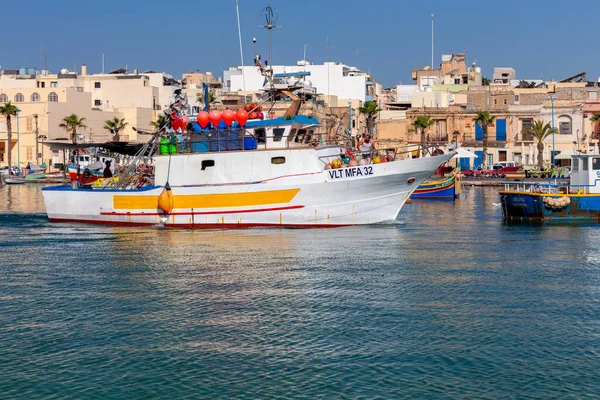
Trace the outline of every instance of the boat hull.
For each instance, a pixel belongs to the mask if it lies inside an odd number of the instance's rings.
[[[600,221],[600,195],[556,194],[530,193],[506,192],[500,192],[503,216],[504,220],[513,221],[572,221],[576,220],[591,221]],[[550,206],[548,203],[548,198],[559,199],[567,197],[570,203],[563,206]]]
[[[454,174],[437,181],[431,182],[425,182],[420,185],[411,196],[412,199],[447,199],[454,200],[456,197],[456,178]]]
[[[395,219],[411,193],[442,163],[449,157],[443,156],[321,171],[317,173],[277,177],[259,182],[211,185],[172,186],[173,210],[167,214],[158,208],[158,196],[165,190],[163,186],[146,187],[138,190],[116,190],[74,189],[69,186],[43,188],[44,200],[49,219],[55,222],[80,222],[119,225],[162,225],[168,227],[203,228],[240,228],[266,226],[320,228],[372,224]]]

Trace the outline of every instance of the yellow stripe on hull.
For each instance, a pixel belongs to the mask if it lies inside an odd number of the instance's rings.
[[[254,192],[216,194],[182,195],[174,195],[174,209],[191,209],[237,207],[241,207],[288,203],[296,196],[300,189],[292,189],[286,190]],[[133,196],[115,195],[113,198],[113,206],[115,210],[127,210],[156,209],[158,205],[158,196],[131,195]]]

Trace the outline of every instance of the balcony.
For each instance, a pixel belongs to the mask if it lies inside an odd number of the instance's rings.
[[[428,134],[426,137],[426,141],[429,143],[447,143],[448,141],[449,135],[447,134]]]

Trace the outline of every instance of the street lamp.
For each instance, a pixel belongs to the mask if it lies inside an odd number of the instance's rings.
[[[552,167],[554,167],[555,146],[555,142],[554,121],[554,96],[550,94],[551,104],[551,118],[552,138],[552,150],[551,159]]]
[[[48,138],[47,137],[46,135],[40,135],[36,137],[38,138],[37,139],[41,140],[41,156],[42,164],[44,164],[44,140]]]

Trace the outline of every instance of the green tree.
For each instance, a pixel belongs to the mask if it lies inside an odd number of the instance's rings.
[[[557,129],[552,129],[550,123],[543,124],[545,123],[541,120],[533,121],[532,127],[525,132],[532,135],[537,140],[538,158],[538,163],[540,170],[544,169],[543,151],[544,149],[544,140],[550,135],[555,133]]]
[[[424,156],[426,152],[425,147],[426,143],[425,136],[426,133],[435,122],[430,116],[425,115],[423,116],[417,116],[413,122],[412,125],[416,131],[420,133],[421,137],[421,155]]]
[[[372,101],[367,101],[359,108],[359,112],[365,115],[366,119],[367,128],[367,132],[372,135],[372,129],[373,129],[377,113],[381,111],[376,102]]]
[[[128,124],[123,118],[120,119],[116,117],[113,118],[105,121],[105,124],[104,129],[109,131],[110,132],[114,135],[114,137],[113,141],[117,142],[121,141],[120,140],[119,132],[125,128]]]
[[[214,89],[213,89],[209,91],[208,96],[208,102],[209,106],[217,103],[218,99],[216,93]],[[205,105],[206,104],[205,100],[204,96],[205,97],[204,93],[201,93],[197,98],[197,102]]]
[[[16,117],[18,110],[16,106],[14,106],[10,101],[0,107],[0,115],[4,115],[6,119],[7,135],[7,160],[9,169],[8,170],[9,175],[12,173],[11,169],[12,145],[11,147],[12,141],[12,123],[11,118],[14,114]]]
[[[491,80],[485,77],[483,77],[482,80],[482,85],[485,86],[489,86],[491,82],[489,81]]]
[[[84,124],[85,118],[80,118],[75,114],[71,114],[70,116],[64,117],[59,125],[59,127],[63,128],[67,133],[70,133],[72,142],[73,144],[77,144],[77,128],[84,128],[88,127]]]
[[[152,121],[151,124],[156,130],[165,125],[166,121],[168,121],[169,118],[164,114],[159,114],[156,121]]]
[[[532,81],[520,80],[518,86],[517,84],[516,88],[535,88],[536,84],[534,81]]]
[[[495,117],[490,115],[489,111],[477,111],[477,117],[472,120],[482,127],[483,133],[482,141],[483,153],[482,158],[483,156],[483,162],[485,165],[487,158],[488,136],[488,127],[494,124]]]

